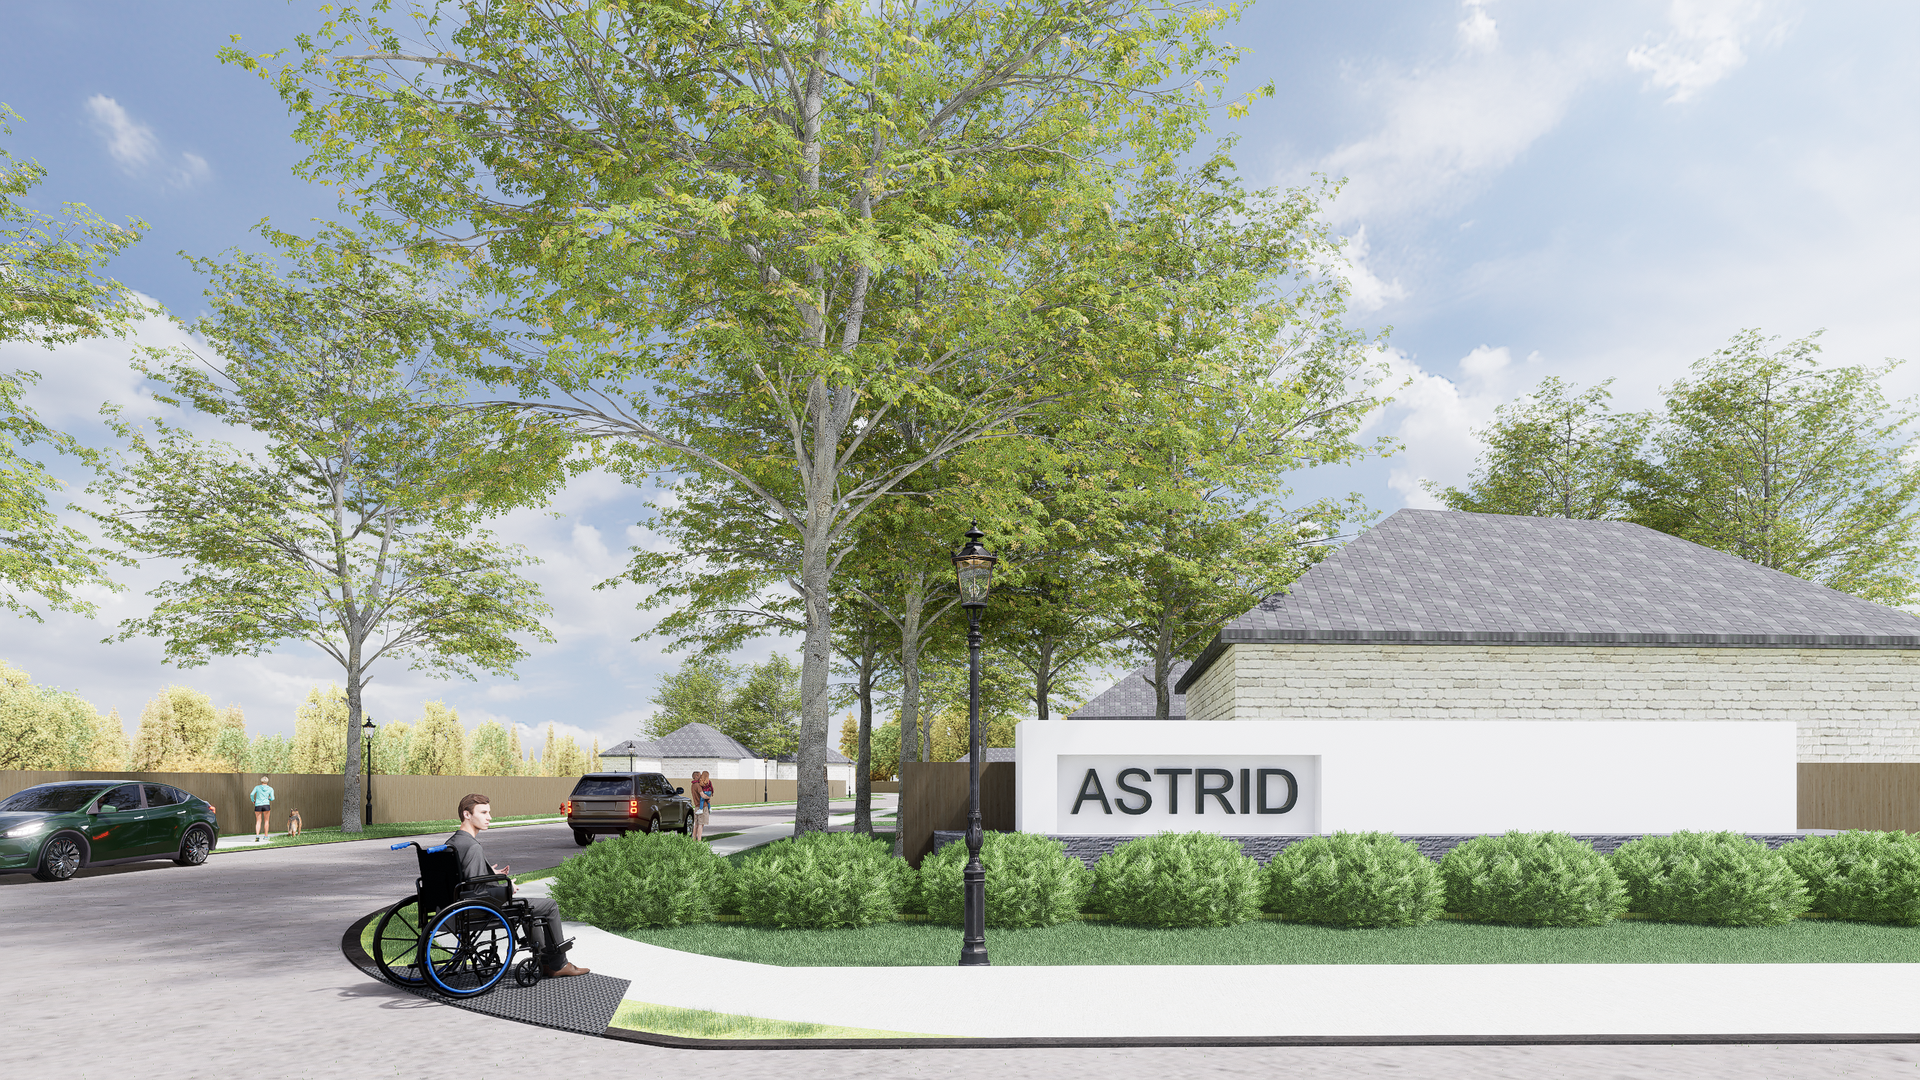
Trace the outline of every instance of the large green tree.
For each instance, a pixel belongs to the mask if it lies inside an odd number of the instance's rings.
[[[135,218],[116,226],[78,204],[67,204],[61,217],[37,213],[18,201],[46,178],[46,170],[35,162],[18,160],[0,145],[0,343],[23,342],[48,346],[125,330],[132,319],[148,311],[127,288],[99,272],[107,261],[138,239],[147,224]],[[74,590],[84,585],[118,589],[106,573],[113,554],[91,545],[83,534],[60,523],[46,496],[62,486],[43,464],[21,453],[20,448],[37,443],[88,459],[90,454],[69,436],[47,427],[23,401],[24,391],[40,377],[34,371],[0,372],[0,605],[39,621],[42,617],[26,598],[36,595],[51,608],[92,616],[95,607]],[[18,115],[0,103],[0,137],[12,133],[6,119]]]
[[[182,561],[186,573],[154,590],[152,614],[122,623],[122,634],[161,638],[169,662],[193,666],[216,654],[257,655],[287,641],[306,641],[339,663],[345,678],[343,822],[359,827],[362,690],[372,665],[391,656],[433,672],[467,675],[475,668],[506,675],[525,654],[522,638],[550,639],[540,619],[549,609],[517,568],[533,560],[477,528],[483,515],[517,500],[535,499],[555,481],[549,445],[526,445],[449,406],[460,387],[433,373],[436,351],[459,349],[467,321],[431,275],[366,256],[362,250],[309,245],[285,280],[265,261],[241,255],[226,263],[198,262],[212,277],[209,314],[190,327],[213,353],[205,358],[188,347],[144,352],[141,369],[165,388],[159,399],[232,426],[265,443],[260,452],[245,452],[157,419],[150,431],[115,421],[129,449],[93,486],[105,503],[97,518],[111,538],[145,554]]]
[[[1635,516],[1645,524],[1754,562],[1881,603],[1897,606],[1915,601],[1920,557],[1920,461],[1914,460],[1910,426],[1917,415],[1910,407],[1890,405],[1878,384],[1897,364],[1821,366],[1818,334],[1779,346],[1759,330],[1744,330],[1666,391],[1666,407],[1652,438],[1657,455]]]
[[[1112,347],[1146,359],[1128,397],[1104,411],[1080,410],[1062,416],[1058,438],[1079,458],[1056,484],[1054,515],[1083,523],[1089,540],[1101,549],[1105,583],[1121,586],[1100,598],[1113,624],[1149,662],[1159,718],[1169,716],[1172,665],[1195,652],[1221,624],[1281,589],[1323,553],[1345,522],[1367,516],[1359,495],[1294,503],[1288,480],[1299,469],[1350,462],[1391,449],[1387,440],[1366,444],[1357,436],[1364,417],[1384,401],[1372,392],[1381,375],[1369,338],[1347,325],[1344,281],[1322,273],[1338,250],[1320,211],[1326,190],[1246,191],[1227,155],[1230,145],[1192,170],[1149,168],[1133,188],[1104,245],[1104,276],[1125,284],[1126,307],[1110,315]]]
[[[1236,53],[1208,36],[1233,11],[1196,0],[786,2],[553,0],[506,4],[468,0],[387,22],[384,11],[339,10],[286,66],[229,49],[225,57],[275,79],[310,152],[301,172],[341,186],[369,229],[456,257],[523,332],[520,351],[481,373],[519,395],[507,406],[564,420],[579,436],[722,477],[762,504],[799,550],[804,623],[798,830],[824,829],[834,564],[862,512],[915,472],[1055,399],[1104,386],[1109,365],[1076,331],[1115,289],[1095,276],[1031,274],[1104,208],[1104,178],[1117,161],[1183,150]],[[868,445],[903,422],[914,426],[913,454]]]
[[[1648,413],[1615,413],[1608,409],[1610,378],[1575,396],[1568,384],[1549,376],[1526,398],[1499,407],[1493,424],[1475,433],[1487,444],[1465,489],[1443,487],[1429,480],[1424,485],[1452,511],[1582,519],[1612,519],[1630,516],[1643,466],[1644,446],[1653,417]]]

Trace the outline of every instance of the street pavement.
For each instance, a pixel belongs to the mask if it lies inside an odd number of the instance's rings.
[[[1521,1078],[1920,1078],[1920,1046],[1715,1046],[1413,1047],[958,1050],[670,1050],[537,1028],[442,1005],[392,988],[362,975],[340,954],[341,933],[357,918],[412,892],[414,854],[387,850],[396,839],[224,853],[195,869],[160,862],[84,871],[67,883],[42,883],[26,875],[0,875],[0,1019],[7,1075],[60,1080],[152,1075],[179,1078],[440,1078],[614,1077],[704,1074],[736,1079],[831,1077],[846,1080],[991,1075],[1000,1080],[1082,1077],[1288,1077]],[[554,865],[578,850],[563,824],[493,830],[485,838],[488,858],[522,872]],[[660,980],[684,978],[684,971],[660,970]],[[1154,992],[1147,972],[1140,992]]]

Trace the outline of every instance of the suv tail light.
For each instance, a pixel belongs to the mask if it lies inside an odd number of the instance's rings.
[[[629,817],[637,817],[639,814],[639,800],[635,799],[629,799]]]
[[[561,812],[565,815],[571,815],[573,811],[573,805],[571,800],[565,800],[561,806]]]

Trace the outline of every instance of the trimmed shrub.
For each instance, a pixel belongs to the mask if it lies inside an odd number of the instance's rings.
[[[1159,834],[1122,843],[1095,864],[1092,873],[1093,909],[1124,923],[1158,927],[1230,926],[1257,916],[1261,894],[1258,862],[1244,855],[1236,842],[1220,835],[1196,832]]]
[[[1412,844],[1385,833],[1341,833],[1311,837],[1289,845],[1267,865],[1267,909],[1290,921],[1352,928],[1411,927],[1427,923],[1442,913],[1445,891],[1436,865]]]
[[[1809,898],[1805,884],[1781,852],[1770,849],[1763,843],[1733,832],[1704,833],[1680,832],[1667,836],[1644,837],[1621,846],[1610,859],[1627,888],[1631,910],[1660,920],[1721,926],[1773,926],[1788,923],[1808,908]]]
[[[766,926],[810,929],[865,926],[892,919],[911,887],[913,870],[892,854],[890,842],[855,833],[812,832],[773,842],[747,858],[730,873],[728,882],[733,904],[747,921]]]
[[[680,833],[636,833],[595,843],[560,865],[550,892],[565,916],[611,930],[682,925],[711,919],[723,891],[724,864],[705,844]]]
[[[1613,868],[1591,846],[1560,832],[1516,833],[1478,837],[1454,848],[1438,863],[1448,911],[1482,922],[1541,927],[1599,926],[1627,911],[1626,888]]]
[[[1809,837],[1786,845],[1779,851],[1807,884],[1812,911],[1842,919],[1912,926],[1920,924],[1920,837],[1904,832],[1849,831],[1835,836]]]
[[[982,837],[981,860],[986,870],[986,926],[996,928],[1049,927],[1078,916],[1092,877],[1081,861],[1066,854],[1064,843],[1037,834],[989,832]],[[965,843],[949,843],[923,860],[920,870],[920,887],[926,914],[935,922],[960,923],[963,917],[964,897],[963,871],[968,858]]]

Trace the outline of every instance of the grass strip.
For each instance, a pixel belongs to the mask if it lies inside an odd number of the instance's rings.
[[[1267,921],[1215,929],[1155,929],[1096,922],[1074,922],[1048,928],[987,931],[992,963],[1012,966],[1318,964],[1601,964],[1920,963],[1920,929],[1827,920],[1801,920],[1776,928],[1724,928],[1633,920],[1592,928],[1521,928],[1445,920],[1417,928],[1350,930]],[[728,922],[624,931],[622,937],[680,951],[779,966],[949,966],[956,962],[963,936],[958,926],[894,921],[855,930],[780,930]]]
[[[708,1039],[809,1039],[917,1038],[934,1037],[923,1034],[781,1020],[684,1008],[623,999],[609,1026],[669,1036]]]

